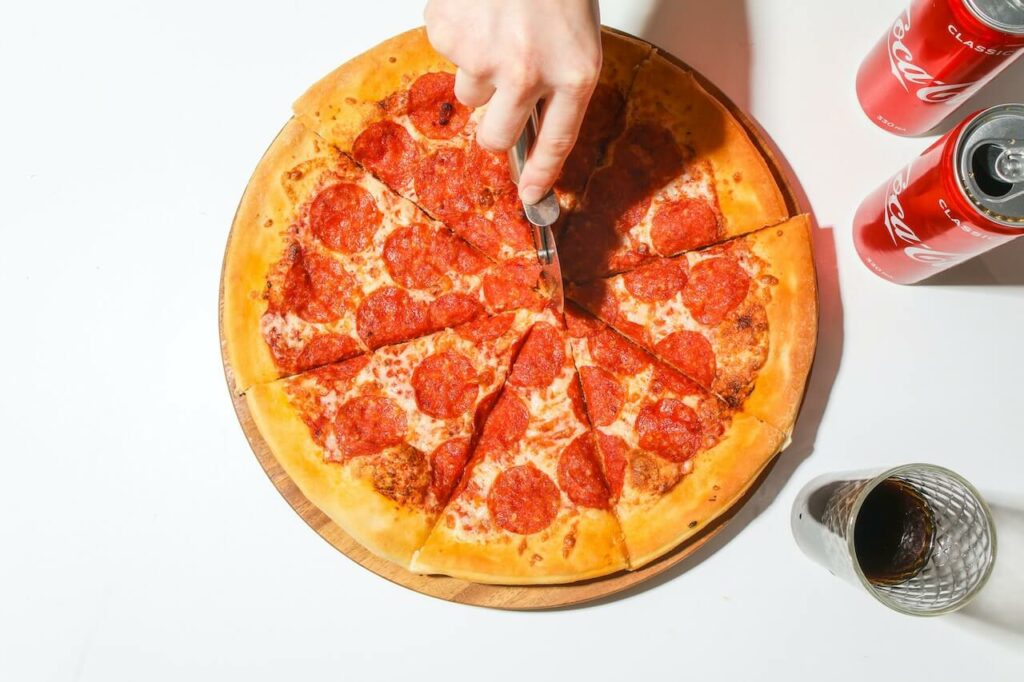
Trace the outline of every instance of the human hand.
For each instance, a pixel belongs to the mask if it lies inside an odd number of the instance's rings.
[[[518,182],[521,200],[531,204],[539,201],[553,185],[576,140],[591,95],[597,83],[601,64],[600,20],[597,0],[429,0],[424,13],[428,34],[433,47],[457,65],[455,96],[471,108],[489,104],[476,132],[479,146],[499,153],[514,145],[538,99],[545,100],[537,139]]]

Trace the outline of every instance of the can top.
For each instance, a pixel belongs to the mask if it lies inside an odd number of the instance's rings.
[[[989,219],[1004,226],[1024,229],[1024,104],[1005,104],[993,107],[978,114],[961,132],[955,148],[955,165],[958,182],[965,197]]]
[[[1024,0],[965,0],[965,5],[978,19],[991,28],[1010,34],[1024,34]]]

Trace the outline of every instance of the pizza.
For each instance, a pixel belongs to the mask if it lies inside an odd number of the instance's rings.
[[[553,308],[505,157],[482,150],[473,140],[483,109],[468,109],[454,98],[454,66],[431,49],[422,28],[395,37],[336,69],[296,101],[293,116],[265,153],[243,195],[228,242],[222,282],[221,341],[230,385],[280,467],[307,499],[364,548],[413,572],[498,584],[551,584],[590,579],[646,565],[700,532],[738,501],[790,438],[813,355],[817,319],[814,269],[807,216],[791,217],[768,164],[741,124],[686,71],[643,42],[603,30],[603,69],[577,141],[555,187],[563,216],[555,229],[569,302],[564,312]]]

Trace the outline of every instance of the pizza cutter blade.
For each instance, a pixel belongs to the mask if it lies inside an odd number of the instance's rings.
[[[557,198],[552,190],[536,204],[523,203],[524,213],[533,227],[533,237],[538,259],[542,270],[541,275],[548,289],[552,301],[560,313],[564,311],[564,296],[560,265],[557,253],[555,241],[551,227],[559,218],[560,210]],[[516,184],[537,136],[539,116],[537,107],[535,107],[515,144],[508,152],[511,177]]]

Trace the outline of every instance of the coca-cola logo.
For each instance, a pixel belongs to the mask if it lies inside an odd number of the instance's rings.
[[[914,55],[904,41],[911,31],[910,7],[905,13],[897,18],[888,37],[888,56],[892,74],[905,91],[915,94],[920,100],[930,103],[941,103],[952,104],[957,102],[974,83],[949,84],[936,79],[921,66],[914,62]]]
[[[892,180],[885,199],[884,214],[884,223],[893,242],[898,248],[902,243],[906,245],[902,249],[905,255],[913,261],[938,267],[961,259],[963,255],[936,250],[924,243],[913,228],[906,221],[907,216],[900,197],[909,185],[913,165],[913,161],[902,173],[898,173]]]

